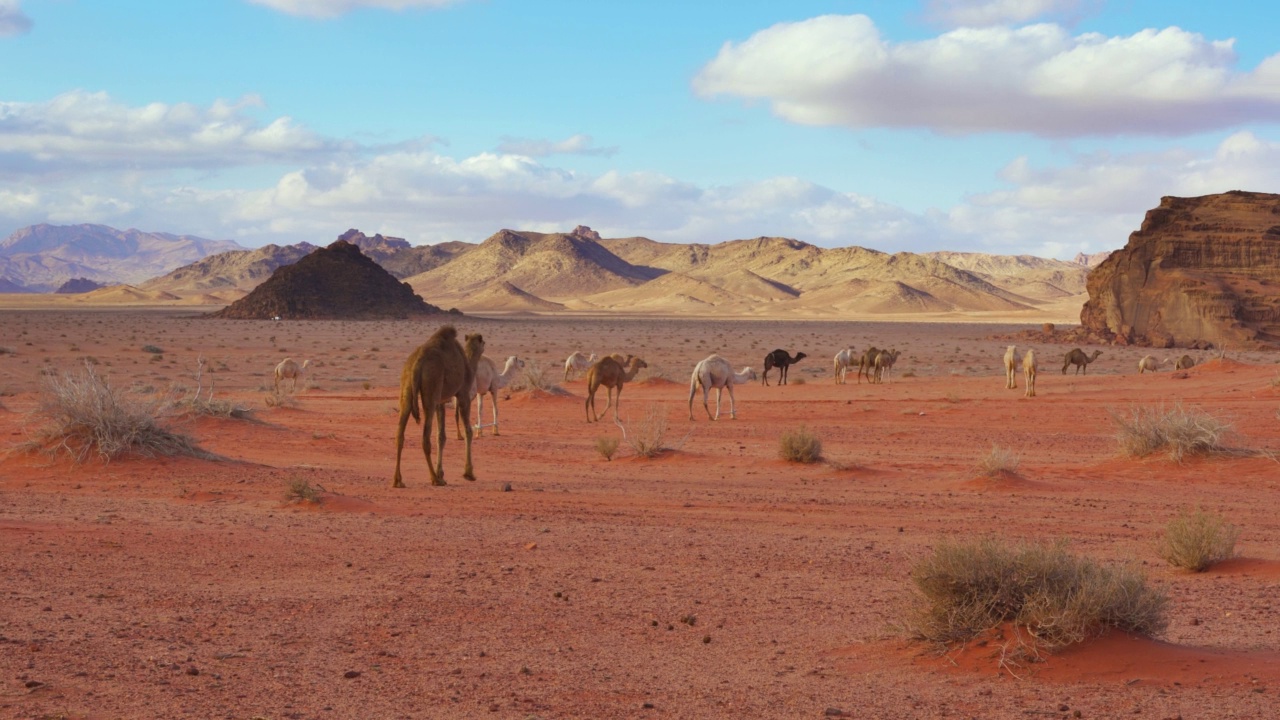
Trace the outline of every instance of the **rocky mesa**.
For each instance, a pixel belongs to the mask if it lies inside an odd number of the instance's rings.
[[[1087,286],[1089,298],[1081,313],[1082,330],[1103,341],[1161,347],[1274,347],[1280,344],[1280,194],[1233,191],[1201,197],[1163,197],[1158,207],[1148,211],[1140,229],[1130,235],[1127,245],[1107,258],[1089,274]]]

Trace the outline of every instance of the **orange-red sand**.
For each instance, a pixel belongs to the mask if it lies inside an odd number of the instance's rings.
[[[625,386],[621,414],[633,431],[651,406],[665,413],[670,451],[653,460],[637,459],[624,444],[612,462],[596,452],[597,438],[619,436],[618,426],[585,422],[583,381],[560,382],[568,394],[516,393],[500,405],[501,435],[475,441],[476,483],[461,479],[462,449],[450,426],[444,459],[447,487],[430,487],[414,424],[404,457],[406,490],[390,489],[400,364],[439,322],[258,322],[205,320],[190,311],[0,311],[0,435],[18,445],[34,428],[42,369],[72,370],[90,357],[115,386],[145,393],[190,383],[202,355],[216,395],[256,409],[257,422],[204,418],[181,427],[219,460],[124,458],[105,464],[10,452],[0,469],[0,717],[413,718],[797,717],[934,718],[1273,717],[1280,686],[1279,464],[1264,457],[1130,460],[1119,456],[1110,413],[1161,403],[1201,407],[1236,424],[1235,447],[1280,451],[1276,354],[1238,353],[1183,373],[1136,374],[1137,359],[1150,350],[1106,347],[1085,376],[1058,372],[1064,346],[1039,345],[1038,398],[1003,388],[1004,325],[603,319],[461,318],[461,332],[483,332],[495,360],[513,354],[558,367],[571,351],[635,353],[662,377]],[[1169,629],[1157,640],[1114,634],[1036,662],[1000,667],[998,637],[938,657],[897,630],[913,564],[939,540],[984,536],[1067,539],[1075,551],[1110,561],[1137,560],[1171,597]],[[688,421],[688,372],[712,350],[755,369],[774,347],[807,352],[787,387],[738,387],[738,419],[709,422],[699,404]],[[1177,511],[1201,505],[1241,526],[1240,557],[1196,576],[1169,568],[1155,555],[1154,542]],[[830,359],[841,347],[902,347],[893,383],[834,385]],[[273,366],[286,355],[317,366],[293,405],[265,406]],[[827,462],[803,467],[777,459],[779,435],[804,424],[821,438]],[[1021,456],[1017,474],[981,480],[973,467],[996,444]],[[302,480],[323,491],[319,505],[286,502],[288,486]]]

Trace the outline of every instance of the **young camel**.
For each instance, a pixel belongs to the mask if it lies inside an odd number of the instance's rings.
[[[864,352],[859,361],[859,367],[857,379],[860,385],[864,372],[869,383],[872,380],[871,373],[874,368],[874,362],[880,351],[874,346],[872,346]]]
[[[730,362],[715,353],[697,363],[691,376],[689,399],[689,419],[694,421],[693,404],[697,388],[702,386],[704,407],[710,420],[718,420],[720,413],[722,391],[727,388],[731,399],[730,419],[736,419],[736,406],[733,388],[735,384],[744,384],[755,380],[757,376],[752,368],[746,367],[739,373],[734,372]],[[717,409],[713,417],[708,404],[709,392],[711,388],[715,388],[717,393]]]
[[[442,327],[409,356],[402,371],[400,409],[396,438],[396,464],[392,487],[402,488],[401,457],[407,420],[410,415],[423,424],[423,449],[433,485],[445,485],[443,470],[443,450],[445,443],[445,402],[450,397],[455,398],[457,411],[461,417],[470,418],[471,393],[477,365],[484,351],[485,344],[481,334],[466,335],[466,350],[456,341],[457,331],[451,324]],[[468,422],[465,433],[466,457],[463,478],[475,481],[472,460],[472,430]],[[438,456],[433,466],[430,439],[433,421],[438,421]]]
[[[1017,361],[1016,354],[1016,345],[1008,346],[1005,354],[1003,360],[1006,371],[1006,389],[1016,389],[1016,365]]]
[[[1026,388],[1025,397],[1036,397],[1035,384],[1037,370],[1034,349],[1028,349],[1023,358],[1023,370]]]
[[[763,384],[768,385],[768,373],[772,368],[778,367],[780,376],[779,385],[787,384],[788,369],[790,365],[798,362],[806,357],[806,353],[798,352],[793,358],[784,349],[776,349],[767,355],[764,360],[764,370],[762,378]]]
[[[608,400],[604,412],[612,406],[614,410],[614,421],[619,423],[618,412],[620,397],[624,384],[634,379],[639,370],[648,366],[641,358],[631,358],[627,369],[613,357],[604,357],[589,369],[586,378],[588,389],[586,407],[588,423],[599,421],[601,414],[595,411],[595,396],[599,386],[605,386]],[[617,402],[615,403],[613,396],[615,387],[617,392]]]
[[[587,356],[580,352],[576,351],[567,358],[564,367],[564,380],[567,382],[570,378],[571,372],[580,372],[588,370],[596,361],[597,357],[595,353]]]
[[[1091,356],[1087,356],[1081,349],[1077,348],[1065,353],[1062,369],[1064,375],[1068,367],[1074,364],[1076,367],[1076,374],[1080,374],[1081,370],[1087,375],[1087,365],[1096,360],[1102,352],[1101,350],[1095,350]]]
[[[1165,358],[1162,363],[1168,363],[1172,360],[1174,360],[1174,369],[1179,370],[1188,369],[1196,365],[1196,361],[1189,355],[1185,354],[1175,360],[1172,358]]]
[[[279,395],[280,391],[280,383],[282,379],[288,379],[291,381],[290,392],[296,391],[296,384],[299,378],[301,378],[310,365],[310,359],[304,360],[301,366],[291,358],[286,358],[276,366],[274,371],[275,389],[276,394]]]
[[[1158,364],[1155,358],[1149,354],[1140,359],[1138,366],[1139,374],[1142,374],[1147,371],[1156,372],[1157,370]]]
[[[472,397],[477,398],[477,413],[474,428],[481,436],[485,425],[482,424],[483,410],[483,397],[488,393],[491,398],[493,420],[492,424],[494,436],[499,436],[498,406],[497,397],[498,391],[508,386],[514,378],[517,370],[524,368],[525,362],[514,355],[507,358],[503,371],[498,373],[496,364],[489,357],[481,357],[476,369],[475,378],[472,390]],[[458,427],[458,439],[462,439],[462,429]],[[460,425],[462,417],[457,418]]]
[[[891,372],[892,368],[900,354],[900,350],[893,350],[883,350],[875,357],[875,382],[883,382],[886,377],[890,377],[891,384]]]
[[[847,347],[836,354],[833,361],[835,378],[835,384],[844,384],[846,381],[847,372],[854,362],[854,353],[853,349]]]

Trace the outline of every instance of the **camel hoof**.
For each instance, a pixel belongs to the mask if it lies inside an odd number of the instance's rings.
[[[476,479],[474,473],[464,473],[463,478],[469,481],[475,481]]]
[[[393,480],[392,488],[404,488],[406,487],[400,479]]]
[[[431,480],[431,484],[434,486],[446,486],[447,484],[443,478],[436,478]]]

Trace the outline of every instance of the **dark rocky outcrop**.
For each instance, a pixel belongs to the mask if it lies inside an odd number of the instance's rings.
[[[71,278],[64,283],[54,292],[58,294],[80,294],[90,292],[106,286],[102,283],[96,282],[87,278]]]
[[[1116,252],[1090,272],[1087,286],[1089,298],[1081,313],[1082,330],[1103,342],[1164,347],[1274,347],[1280,345],[1280,194],[1233,191],[1222,194],[1190,198],[1163,197],[1158,208],[1148,211],[1140,230],[1132,233],[1125,248]]]
[[[440,309],[427,303],[406,283],[400,282],[352,243],[340,239],[325,248],[317,249],[293,264],[280,267],[264,282],[243,298],[210,316],[237,319],[367,319],[403,318],[440,313]]]

